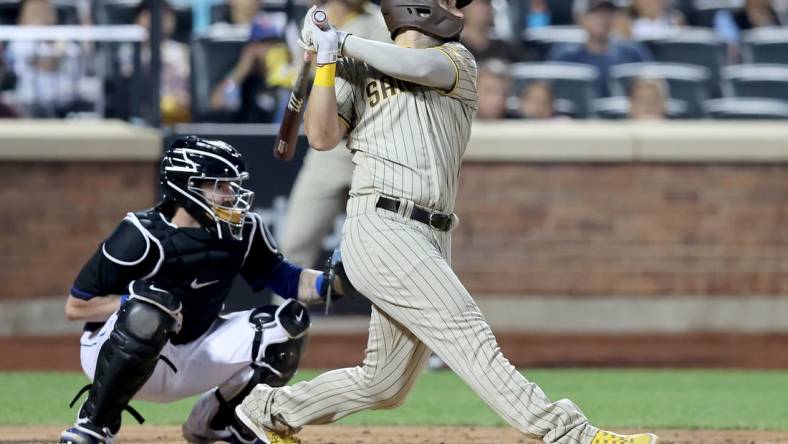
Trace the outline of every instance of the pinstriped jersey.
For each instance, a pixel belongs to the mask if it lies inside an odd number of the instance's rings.
[[[347,58],[340,60],[337,65],[336,91],[339,117],[349,125],[348,148],[355,153],[353,159],[355,167],[350,196],[356,196],[377,193],[397,198],[404,198],[414,201],[417,205],[452,213],[456,197],[460,164],[470,136],[471,124],[478,102],[476,87],[476,63],[471,53],[460,42],[449,42],[433,49],[449,58],[457,71],[456,83],[450,91],[443,91],[393,78],[360,61]]]

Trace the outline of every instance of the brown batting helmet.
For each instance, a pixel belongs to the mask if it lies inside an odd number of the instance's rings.
[[[463,21],[439,6],[436,0],[381,0],[380,7],[388,29],[393,40],[398,32],[408,29],[414,29],[424,33],[444,40],[457,38],[462,30],[463,26]],[[473,0],[457,0],[456,7],[463,8]]]

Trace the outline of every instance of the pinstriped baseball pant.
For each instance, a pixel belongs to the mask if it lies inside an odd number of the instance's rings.
[[[377,195],[350,198],[342,245],[343,259],[348,276],[355,287],[372,301],[373,305],[366,358],[362,366],[331,371],[289,387],[275,389],[259,385],[243,403],[243,409],[262,426],[279,431],[294,431],[304,425],[330,423],[359,410],[390,408],[401,404],[417,378],[431,349],[502,418],[525,434],[542,439],[547,443],[589,443],[596,432],[576,405],[568,400],[550,401],[539,387],[525,379],[504,357],[490,328],[471,296],[450,268],[450,234],[434,230],[403,215],[375,208]]]

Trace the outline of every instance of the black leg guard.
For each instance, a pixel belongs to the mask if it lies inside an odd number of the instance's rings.
[[[231,399],[224,399],[218,388],[213,392],[219,404],[219,409],[208,425],[213,430],[229,430],[237,436],[239,442],[255,442],[255,435],[244,426],[235,416],[235,409],[257,384],[265,384],[274,387],[284,386],[293,376],[297,369],[305,342],[307,330],[310,324],[309,315],[305,308],[296,301],[290,300],[279,306],[263,306],[252,311],[249,320],[255,330],[255,335],[252,348],[253,375],[243,389]]]
[[[210,428],[216,430],[228,430],[237,435],[238,441],[243,442],[256,442],[254,433],[247,429],[236,417],[234,412],[236,408],[252,390],[258,384],[265,384],[277,387],[285,385],[288,381],[275,374],[266,368],[256,367],[252,377],[242,390],[231,399],[227,400],[221,394],[218,388],[214,391],[214,395],[219,404],[219,408],[215,415],[209,423]]]
[[[305,344],[310,321],[309,315],[304,306],[294,300],[288,300],[280,306],[269,305],[257,308],[252,313],[249,320],[256,331],[252,351],[252,361],[257,365],[269,369],[273,376],[278,377],[282,382],[273,381],[264,383],[273,386],[284,385],[292,378],[297,369]]]
[[[107,427],[115,434],[120,427],[121,412],[150,376],[155,368],[161,350],[177,327],[177,322],[171,313],[179,310],[179,304],[169,313],[161,308],[170,309],[170,304],[161,304],[168,301],[155,301],[155,304],[144,298],[135,297],[126,302],[120,310],[116,324],[109,338],[103,345],[100,351],[93,382],[88,398],[80,413],[80,419],[86,418],[88,422],[101,427]]]

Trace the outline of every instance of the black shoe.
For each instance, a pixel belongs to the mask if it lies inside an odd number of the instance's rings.
[[[102,429],[89,423],[75,425],[63,432],[60,437],[59,443],[66,444],[113,444],[113,436],[107,428]]]

